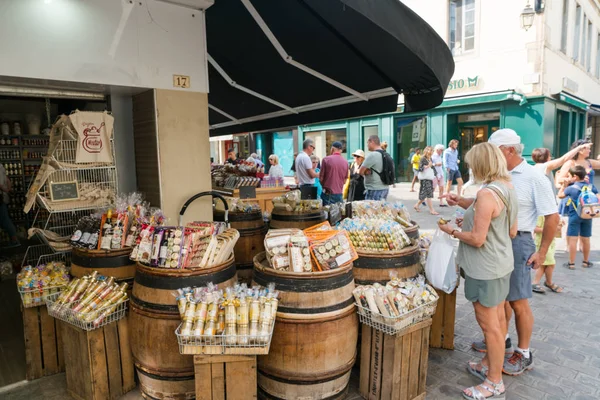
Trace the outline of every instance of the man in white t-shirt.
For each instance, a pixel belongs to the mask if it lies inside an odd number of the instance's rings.
[[[319,174],[314,170],[310,157],[314,151],[315,148],[313,139],[308,139],[304,140],[303,145],[303,151],[299,153],[296,159],[295,163],[296,175],[298,182],[299,187],[314,186],[315,182],[315,178],[317,178]]]
[[[444,201],[442,197],[444,193],[444,183],[443,160],[443,154],[445,147],[441,144],[437,144],[434,149],[432,156],[432,161],[434,166],[436,170],[436,174],[433,180],[433,188],[435,192],[436,185],[439,189],[439,193],[440,207],[447,207],[447,204],[444,204]]]

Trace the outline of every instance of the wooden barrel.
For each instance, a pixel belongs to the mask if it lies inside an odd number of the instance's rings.
[[[356,359],[356,349],[358,337],[358,320],[352,293],[355,286],[352,273],[352,262],[334,270],[314,273],[302,273],[277,271],[269,267],[264,252],[255,257],[254,282],[263,285],[274,282],[280,294],[280,298],[273,337],[268,355],[258,357],[258,378],[259,392],[262,397],[270,399],[335,399],[344,397],[347,390],[351,371]]]
[[[404,230],[407,235],[410,239],[417,240],[419,237],[419,225],[414,221],[410,221],[413,225],[412,227],[404,228]]]
[[[239,231],[240,236],[234,248],[235,265],[237,270],[238,278],[243,282],[250,283],[252,279],[253,259],[258,253],[265,251],[264,244],[264,240],[268,227],[264,222],[261,210],[249,213],[228,213],[228,219],[231,227]],[[224,221],[224,212],[216,210],[212,213],[214,221]]]
[[[357,251],[359,258],[355,260],[353,269],[355,282],[363,285],[376,283],[374,282],[385,283],[391,279],[390,272],[396,273],[396,276],[400,278],[407,278],[414,277],[422,271],[422,267],[420,261],[420,251],[418,245],[414,244],[402,249],[392,255],[387,254],[365,253]]]
[[[133,282],[136,271],[136,263],[130,260],[131,248],[116,250],[93,250],[78,248],[73,248],[71,258],[71,275],[78,278],[96,271],[102,275],[114,277],[116,281],[125,281],[130,283],[130,287]]]
[[[325,212],[321,210],[305,212],[292,212],[274,209],[271,214],[270,228],[275,229],[285,229],[294,228],[302,230],[313,226],[325,221],[326,217]]]
[[[185,287],[204,286],[211,282],[222,288],[234,285],[237,281],[236,269],[232,258],[224,263],[207,269],[166,269],[149,267],[138,264],[131,302],[130,322],[132,354],[140,383],[140,388],[143,396],[148,399],[195,399],[194,371],[193,356],[180,355],[175,331],[181,321],[174,293],[177,289]]]

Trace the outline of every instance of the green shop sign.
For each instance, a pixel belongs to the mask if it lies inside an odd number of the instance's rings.
[[[458,79],[450,81],[448,88],[448,91],[459,91],[479,88],[480,81],[479,76],[474,76],[476,77],[463,79]]]

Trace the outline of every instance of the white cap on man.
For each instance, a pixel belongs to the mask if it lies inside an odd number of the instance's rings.
[[[500,129],[493,133],[488,140],[488,142],[495,145],[499,147],[502,146],[516,145],[521,144],[521,139],[519,135],[512,129],[508,128],[503,128],[505,129]]]

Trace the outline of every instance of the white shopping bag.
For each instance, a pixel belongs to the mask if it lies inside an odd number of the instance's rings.
[[[437,229],[433,237],[428,253],[425,271],[427,279],[432,286],[449,294],[456,288],[458,281],[458,274],[455,262],[456,248],[457,241],[447,234]]]

